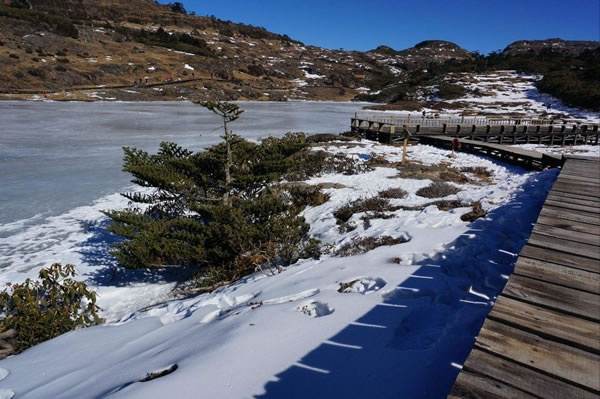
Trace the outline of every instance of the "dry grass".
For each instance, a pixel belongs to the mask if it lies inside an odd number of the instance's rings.
[[[417,190],[416,195],[427,198],[442,198],[451,195],[455,194],[461,191],[460,188],[450,184],[442,182],[434,182],[426,187]]]

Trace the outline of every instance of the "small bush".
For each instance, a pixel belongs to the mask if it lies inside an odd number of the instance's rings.
[[[342,257],[351,256],[364,253],[381,246],[387,246],[401,244],[409,241],[409,239],[402,237],[395,238],[390,236],[381,236],[379,237],[357,237],[350,242],[345,244],[336,251],[334,255]]]
[[[462,97],[466,94],[466,90],[462,87],[458,85],[446,82],[441,82],[438,88],[438,94],[439,98],[446,100],[456,99]]]
[[[312,177],[331,173],[349,175],[353,175],[370,170],[370,166],[363,163],[342,153],[333,154],[323,151],[306,151],[293,157],[294,164],[289,170],[286,176],[287,180],[303,180]]]
[[[248,74],[252,75],[253,76],[259,77],[265,74],[265,71],[263,67],[259,65],[253,64],[252,64],[247,67]]]
[[[296,205],[301,206],[311,206],[315,207],[320,205],[328,201],[330,197],[329,195],[322,192],[320,187],[316,186],[306,185],[294,185],[288,189],[289,193],[293,200]]]
[[[372,153],[369,158],[367,162],[371,167],[378,167],[382,166],[387,167],[394,165],[394,163],[388,160],[385,155]]]
[[[321,244],[320,240],[316,239],[317,238],[312,237],[304,243],[303,249],[301,253],[301,258],[305,259],[310,258],[316,260],[320,259],[323,252],[321,248]]]
[[[468,206],[457,200],[439,200],[441,201],[436,201],[428,205],[433,205],[437,206],[439,210],[443,211],[447,211],[453,209],[459,208],[460,207],[464,207]]]
[[[462,184],[467,183],[469,182],[469,178],[455,169],[450,168],[450,169],[443,171],[440,172],[439,177],[442,181],[451,182]]]
[[[355,213],[368,212],[385,213],[383,212],[395,210],[391,208],[387,199],[379,197],[373,197],[371,198],[357,200],[345,205],[334,212],[334,216],[337,220],[337,224],[342,224],[347,222]]]
[[[20,352],[32,346],[51,339],[76,328],[89,326],[102,322],[97,313],[99,309],[96,304],[96,293],[88,290],[86,284],[73,279],[76,275],[74,266],[69,264],[63,266],[59,264],[54,264],[49,268],[42,268],[39,273],[39,280],[35,281],[28,279],[23,283],[10,285],[0,293],[0,332],[12,329],[16,331],[16,353]]]
[[[481,203],[478,202],[476,203],[471,204],[472,208],[472,211],[465,214],[461,216],[461,221],[471,222],[479,218],[486,216],[487,212],[482,208]]]
[[[470,173],[474,175],[476,177],[480,179],[485,180],[489,179],[491,177],[492,173],[491,171],[484,167],[464,167],[459,170],[464,173]]]
[[[427,186],[417,190],[416,194],[422,197],[429,198],[440,198],[458,193],[460,189],[450,184],[446,183],[435,182]]]
[[[45,74],[43,69],[39,68],[40,69],[31,69],[27,70],[28,73],[33,76],[43,78],[45,77]]]
[[[407,193],[406,191],[401,188],[397,187],[399,188],[392,188],[385,190],[381,191],[378,193],[379,197],[389,199],[400,199],[406,197]]]

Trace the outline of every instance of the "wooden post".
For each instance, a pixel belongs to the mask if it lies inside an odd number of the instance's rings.
[[[407,163],[407,156],[406,158],[408,139],[410,134],[408,130],[406,125],[403,125],[403,129],[404,137],[403,146],[402,163],[403,165]]]
[[[581,131],[581,135],[580,135],[583,139],[581,140],[583,140],[582,144],[587,144],[588,140],[588,133],[587,135],[588,126],[586,125],[581,125],[580,127]]]

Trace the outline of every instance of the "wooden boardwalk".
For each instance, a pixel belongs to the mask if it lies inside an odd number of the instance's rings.
[[[554,167],[561,166],[564,161],[562,156],[558,155],[551,155],[507,145],[486,142],[474,140],[460,139],[460,152],[466,152],[476,154],[480,154],[498,159],[510,163],[523,166],[530,169],[543,169],[547,167]],[[419,143],[432,145],[451,149],[454,138],[445,136],[419,136]]]
[[[514,271],[485,321],[473,349],[465,363],[448,398],[600,398],[600,159],[567,157],[562,170],[547,198],[528,242],[519,255]]]

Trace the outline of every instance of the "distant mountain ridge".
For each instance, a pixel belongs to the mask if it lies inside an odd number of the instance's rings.
[[[539,54],[544,51],[547,51],[567,55],[576,56],[587,50],[594,50],[600,47],[600,42],[596,41],[582,41],[564,40],[557,38],[551,38],[553,39],[539,40],[522,40],[514,42],[507,46],[502,52],[503,55],[513,55],[511,56],[522,54]]]
[[[348,101],[363,93],[408,80],[413,72],[450,62],[457,63],[472,62],[479,56],[443,39],[423,41],[408,49],[398,50],[383,45],[367,52],[335,50],[306,45],[283,34],[274,33],[260,27],[188,14],[182,3],[162,5],[152,0],[3,0],[0,4],[0,89],[5,98],[26,97],[32,93],[52,93],[58,99],[79,99],[162,100],[183,99],[272,100],[278,101],[290,99]],[[559,48],[571,54],[578,54],[598,42],[551,41],[519,41],[508,46],[503,53],[521,52],[523,48]],[[104,88],[101,94],[80,96],[79,89]]]

